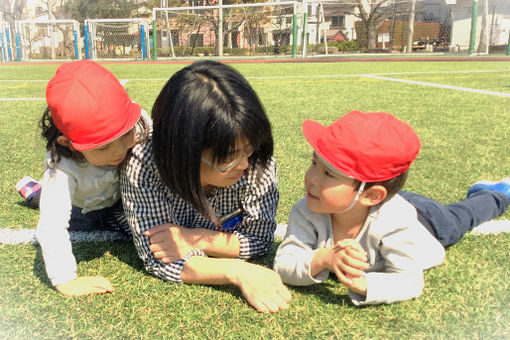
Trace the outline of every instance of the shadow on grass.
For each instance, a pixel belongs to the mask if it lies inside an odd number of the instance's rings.
[[[129,240],[129,241],[86,242],[80,243],[73,243],[73,253],[79,266],[80,262],[87,262],[102,257],[108,253],[115,257],[120,261],[128,265],[137,271],[143,272],[149,276],[145,271],[142,260],[138,256],[136,249],[133,242]],[[336,291],[340,291],[345,292],[340,283],[330,276],[330,279],[321,284],[303,287],[288,286],[291,291],[301,294],[312,295],[329,304],[347,305],[354,306],[347,294],[336,293]],[[47,277],[41,250],[40,246],[36,246],[37,250],[34,260],[33,272],[36,277],[40,279],[42,283],[52,288],[52,284]],[[274,242],[268,254],[264,256],[254,259],[248,262],[272,269],[276,249],[281,242]],[[215,290],[228,293],[235,297],[247,303],[239,288],[232,285],[210,285]]]
[[[339,281],[334,274],[331,274],[328,280],[322,283],[309,286],[288,286],[290,290],[301,294],[312,295],[320,299],[324,302],[329,304],[333,304],[354,306],[349,296],[345,292],[347,291]],[[269,254],[259,259],[257,259],[253,262],[260,264],[269,268],[273,268],[273,264],[277,249],[281,242],[279,241],[275,241],[272,246]],[[335,292],[340,291],[342,292]]]
[[[134,269],[140,271],[144,271],[143,264],[137,254],[136,250],[132,241],[111,241],[109,242],[93,242],[73,243],[73,251],[78,267],[80,262],[87,262],[100,257],[104,256],[105,253],[109,253],[130,266]],[[49,287],[53,287],[46,274],[41,248],[37,245],[37,251],[34,260],[34,267],[33,271],[35,276],[39,278],[43,284],[45,284]]]

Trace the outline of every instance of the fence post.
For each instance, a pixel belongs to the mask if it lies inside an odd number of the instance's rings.
[[[509,36],[507,47],[506,55],[509,56],[510,56],[510,33]]]
[[[78,43],[77,32],[75,28],[73,31],[74,43],[74,47],[75,59],[78,60],[79,60],[79,56],[78,51],[79,51],[78,47]]]
[[[85,54],[85,59],[90,59],[89,52],[89,38],[88,25],[84,25],[84,36]]]
[[[152,37],[153,49],[152,47],[153,53],[153,60],[157,60],[157,24],[156,19],[153,19],[153,32]]]
[[[293,33],[292,52],[292,57],[294,58],[296,57],[297,49],[297,5],[298,4],[294,3],[293,18]]]
[[[11,45],[11,41],[10,36],[9,27],[6,27],[5,29],[6,39],[8,54],[8,58],[11,63],[13,61],[12,56]]]
[[[468,53],[473,55],[474,51],[477,25],[478,7],[478,0],[473,0],[472,16],[471,27],[470,43]]]
[[[144,30],[144,26],[142,23],[140,26],[141,48],[142,56],[142,60],[145,60],[146,56],[145,45],[144,33],[145,34]]]
[[[3,26],[4,25],[0,26],[0,38],[1,48],[2,58],[2,62],[6,62],[7,60],[7,58],[5,54],[6,53],[4,41]]]
[[[414,33],[414,24],[415,16],[416,4],[416,0],[412,0],[411,7],[408,24],[408,28],[407,47],[407,53],[412,53],[414,38],[413,39]]]
[[[17,61],[20,62],[22,57],[21,47],[20,45],[21,43],[20,38],[20,34],[17,32],[15,33],[16,45]]]
[[[308,4],[306,0],[303,0],[302,6],[303,10],[303,19],[302,28],[303,32],[302,33],[302,58],[306,58],[307,44],[306,46],[307,41],[306,36],[307,38],[307,30],[308,10]]]

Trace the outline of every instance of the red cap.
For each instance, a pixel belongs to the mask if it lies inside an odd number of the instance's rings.
[[[303,130],[304,136],[319,156],[333,169],[344,175],[363,182],[376,182],[389,180],[407,171],[409,167],[416,157],[420,148],[420,141],[417,135],[409,125],[399,120],[390,114],[381,112],[373,113],[364,113],[356,111],[352,111],[327,127],[307,119],[303,124]]]
[[[46,89],[46,97],[53,121],[58,130],[71,141],[74,148],[79,151],[89,150],[113,141],[127,132],[134,126],[141,116],[141,107],[132,101],[116,77],[109,71],[97,63],[87,60],[82,60],[64,64],[57,69],[56,74],[49,82]]]

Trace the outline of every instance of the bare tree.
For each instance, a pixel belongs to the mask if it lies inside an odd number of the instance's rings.
[[[21,20],[22,18],[23,10],[25,7],[27,0],[0,0],[0,12],[4,20],[9,23],[10,29],[9,33],[10,37],[9,36],[10,41],[15,41],[15,20]]]
[[[357,4],[356,7],[358,10],[356,16],[360,18],[366,31],[366,36],[367,46],[369,50],[377,49],[377,41],[378,31],[384,21],[402,13],[408,12],[408,4],[406,1],[396,0],[356,0]]]

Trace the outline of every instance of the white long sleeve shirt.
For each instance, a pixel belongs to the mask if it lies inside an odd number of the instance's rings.
[[[77,267],[68,230],[71,216],[72,206],[80,207],[83,214],[113,206],[120,198],[120,188],[119,171],[117,167],[109,166],[98,167],[86,162],[79,162],[63,157],[51,168],[51,157],[47,152],[45,164],[45,171],[42,182],[42,190],[40,200],[40,212],[36,235],[41,248],[47,274],[51,282],[55,286],[75,279]],[[146,111],[142,109],[141,116],[150,132],[152,126],[152,120]],[[137,138],[144,132],[137,128]]]
[[[53,169],[49,168],[50,157],[48,153],[46,161],[46,169],[42,182],[42,190],[40,200],[40,214],[36,234],[43,256],[48,277],[54,286],[72,280],[76,278],[76,261],[72,251],[72,247],[68,230],[73,205],[81,208],[83,213],[110,207],[120,199],[119,174],[116,167],[97,167],[87,162],[79,163],[67,158],[62,157]]]
[[[355,305],[390,303],[414,298],[420,296],[424,285],[423,271],[444,262],[445,248],[418,222],[416,209],[402,197],[397,195],[384,204],[371,208],[368,217],[356,239],[367,253],[369,268],[365,272],[367,283],[367,295],[363,296],[350,291],[349,296]],[[281,276],[284,282],[291,285],[310,285],[323,282],[329,277],[330,272],[326,269],[313,278],[310,273],[311,263],[316,251],[321,248],[331,247],[334,241],[330,214],[320,214],[309,211],[305,197],[293,206],[289,218],[287,234],[278,248],[274,262],[274,268]]]

